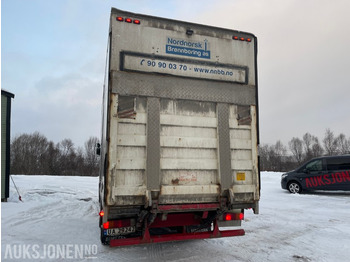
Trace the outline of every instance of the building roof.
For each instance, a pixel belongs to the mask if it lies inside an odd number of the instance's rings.
[[[14,94],[10,92],[3,89],[1,89],[1,94],[9,97],[13,98],[16,96]]]

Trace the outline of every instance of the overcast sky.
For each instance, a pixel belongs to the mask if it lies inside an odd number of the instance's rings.
[[[301,137],[307,132],[322,139],[328,127],[337,135],[343,133],[350,137],[350,72],[350,0],[244,0],[186,1],[85,0],[1,0],[1,88],[16,94],[12,106],[12,137],[24,133],[38,131],[56,143],[68,137],[79,147],[91,136],[100,137],[102,89],[103,85],[110,11],[111,7],[135,12],[250,32],[258,37],[259,102],[260,106],[260,142],[272,144],[279,140],[286,144],[293,137]]]

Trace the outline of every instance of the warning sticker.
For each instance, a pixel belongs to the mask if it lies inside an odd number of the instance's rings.
[[[241,172],[242,173],[237,173],[236,175],[237,181],[245,181],[245,173]]]

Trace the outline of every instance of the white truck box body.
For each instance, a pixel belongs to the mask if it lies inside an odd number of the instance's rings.
[[[218,203],[222,197],[226,197],[233,207],[252,207],[257,209],[260,193],[258,159],[258,112],[256,58],[256,37],[248,33],[131,13],[112,8],[110,27],[108,74],[104,94],[104,105],[100,196],[106,206],[119,207],[163,205],[170,204]],[[130,23],[125,19],[131,19]]]

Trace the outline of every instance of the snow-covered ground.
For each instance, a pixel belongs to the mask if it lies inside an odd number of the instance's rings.
[[[73,261],[236,261],[350,261],[350,194],[345,192],[339,193],[320,193],[292,195],[280,188],[280,173],[262,172],[262,192],[259,215],[254,215],[250,209],[246,211],[243,227],[246,232],[246,236],[215,239],[196,240],[125,247],[113,248],[100,245],[98,222],[98,178],[94,177],[17,176],[13,176],[22,196],[23,202],[19,202],[17,193],[11,181],[9,202],[1,204],[2,212],[1,230],[2,244],[2,261],[62,261],[63,259]]]

